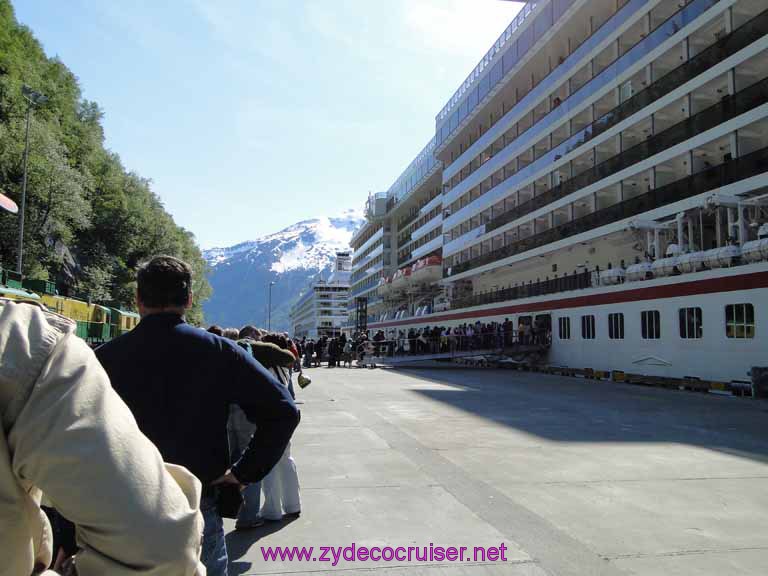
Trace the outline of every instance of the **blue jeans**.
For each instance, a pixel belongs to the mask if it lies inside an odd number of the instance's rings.
[[[208,576],[227,576],[228,559],[222,519],[218,512],[215,499],[209,496],[203,496],[201,500],[201,510],[204,521],[204,527],[201,560],[206,568]]]
[[[261,500],[260,502],[261,482],[249,484],[242,492],[243,504],[238,513],[236,525],[244,524],[245,525],[251,524],[259,518]]]

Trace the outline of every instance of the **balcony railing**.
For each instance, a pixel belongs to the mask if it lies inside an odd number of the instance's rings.
[[[763,148],[744,156],[731,160],[669,184],[558,226],[452,266],[446,270],[446,276],[452,276],[509,257],[613,223],[709,191],[713,190],[768,171],[768,148]]]
[[[475,84],[482,73],[494,60],[494,57],[499,56],[502,49],[525,20],[534,10],[537,2],[529,1],[518,13],[509,25],[494,43],[491,48],[485,55],[436,116],[436,121],[438,124],[447,117],[453,108],[458,104],[465,93]]]
[[[594,272],[585,269],[584,271],[562,276],[557,278],[547,279],[520,285],[472,295],[451,301],[451,309],[465,308],[551,294],[561,292],[591,288],[593,284]]]
[[[681,29],[715,4],[717,0],[694,0],[656,28],[656,29],[586,83],[526,130],[505,144],[493,157],[510,150],[531,146],[543,137],[546,130],[560,122],[573,110],[579,108],[584,101],[607,85],[616,83],[616,78]],[[509,177],[526,177],[535,171],[574,150],[599,133],[606,130],[620,120],[600,127],[596,132],[594,127],[615,113],[616,108],[592,124],[582,129],[545,155],[544,159],[535,162]],[[468,164],[468,172],[462,181],[487,163],[478,163],[477,158]],[[519,102],[519,106],[548,82],[546,78]],[[647,88],[637,95],[644,93],[642,98],[647,98],[651,95]],[[681,84],[673,85],[671,81],[666,85],[676,89]],[[670,90],[648,101],[660,98]],[[447,202],[453,202],[453,197],[447,196]],[[629,111],[630,115],[643,107]],[[628,9],[630,5],[626,5],[620,11]]]
[[[646,155],[658,152],[695,134],[718,124],[764,102],[765,81],[758,83],[731,97],[734,101],[734,109],[719,114],[716,110],[721,103],[701,112],[631,148],[574,177],[489,221],[486,225],[486,232],[496,229],[549,203],[564,197],[572,192],[643,159]],[[768,33],[768,9],[689,61],[666,75],[659,80],[554,149],[533,163],[538,167],[551,163],[690,80],[715,64],[740,50]],[[755,104],[751,100],[757,92],[759,102]],[[718,122],[718,116],[724,118]]]

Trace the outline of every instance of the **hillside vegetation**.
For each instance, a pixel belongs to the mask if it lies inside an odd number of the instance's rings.
[[[103,302],[114,302],[127,309],[133,306],[135,287],[133,280],[136,265],[151,254],[166,253],[182,258],[194,266],[196,303],[189,317],[190,321],[202,323],[202,303],[211,292],[205,277],[205,263],[192,233],[178,226],[152,190],[148,179],[125,169],[117,154],[105,148],[101,109],[96,103],[83,99],[77,78],[60,60],[48,57],[30,29],[17,23],[10,0],[0,0],[0,190],[20,204],[23,167],[24,134],[27,105],[21,90],[25,84],[47,96],[49,101],[34,109],[31,123],[23,271],[26,277],[54,280],[62,293]],[[7,268],[16,268],[18,216],[0,210],[0,263]]]

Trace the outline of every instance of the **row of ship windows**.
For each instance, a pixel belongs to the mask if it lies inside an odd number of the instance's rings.
[[[436,133],[435,139],[438,146],[445,142],[464,120],[483,100],[486,96],[526,54],[531,47],[544,35],[568,8],[568,0],[552,0],[535,19],[532,25],[523,30],[514,41],[507,40],[507,47],[502,57],[497,57],[489,73],[484,76],[470,89],[469,94],[452,112]],[[528,13],[531,9],[531,5],[523,7]],[[620,0],[622,5],[628,0]]]
[[[718,43],[702,51],[678,68],[655,79],[654,67],[658,65],[668,72],[680,52],[679,44],[659,58],[637,74],[630,81],[606,95],[514,159],[450,205],[451,211],[456,212],[513,175],[526,169],[526,174],[530,173],[537,159],[544,157],[541,166],[551,163],[552,155],[548,151],[557,150],[555,158],[559,158],[656,100],[753,41],[766,27],[765,14],[761,14],[726,37],[722,29],[723,19],[716,20],[719,27],[710,37],[719,37]],[[726,74],[695,90],[688,96],[675,102],[624,131],[622,135],[600,145],[605,152],[588,151],[587,155],[558,169],[554,179],[556,184],[563,179],[573,178],[579,171],[573,165],[589,159],[594,167],[614,154],[634,146],[641,140],[662,132],[677,122],[695,115],[714,103],[725,93],[729,92]],[[734,68],[735,91],[739,91],[766,76],[763,54],[752,58]],[[488,150],[480,155],[451,179],[446,187],[446,191],[468,176],[520,134],[514,127]],[[535,194],[552,187],[552,181],[546,184],[546,176],[543,184],[535,183]],[[647,86],[648,77],[653,79],[653,85],[632,96],[632,85],[639,87]],[[458,227],[450,231],[453,236],[460,232]],[[467,221],[464,225],[470,229],[475,227]],[[611,111],[612,103],[618,106]]]
[[[440,226],[437,227],[418,239],[409,244],[407,248],[398,252],[398,265],[401,265],[411,258],[412,252],[427,243],[442,235],[442,230]]]
[[[753,304],[747,303],[726,305],[725,310],[725,333],[727,338],[734,339],[754,339],[756,325]],[[678,312],[679,328],[679,338],[684,339],[702,339],[704,327],[702,309],[698,307],[680,308]],[[661,313],[657,310],[641,311],[641,337],[645,340],[654,340],[661,339]],[[608,317],[608,338],[614,340],[621,340],[625,338],[624,313],[610,313]],[[596,321],[594,315],[581,315],[581,339],[586,340],[596,339]],[[559,317],[558,322],[558,337],[562,340],[571,340],[571,317]]]
[[[436,215],[431,212],[432,216],[424,218],[419,218],[420,210],[436,197],[442,195],[442,190],[439,185],[430,190],[426,196],[417,204],[412,207],[409,213],[402,216],[397,223],[398,234],[409,233],[418,228]],[[442,206],[438,205],[436,209],[438,214]]]
[[[732,9],[701,28],[696,30],[680,45],[676,45],[621,87],[620,98],[623,102],[635,92],[648,86],[648,81],[656,83],[662,77],[668,85],[675,74],[666,74],[680,61],[693,64],[694,59],[720,61],[743,46],[729,46],[735,38],[727,38],[727,21],[731,22],[732,29],[743,28],[738,32],[745,36],[744,25],[759,12],[763,10],[764,6],[751,0],[739,0]],[[615,64],[609,65],[603,64],[606,52],[634,61],[652,48],[646,31],[647,21],[642,19],[617,39],[618,46],[611,44],[589,64],[575,74],[563,86],[552,91],[546,99],[522,118],[510,131],[479,154],[448,183],[448,190],[465,178],[483,163],[532,126],[542,120],[564,100],[585,86],[580,78],[586,70],[587,80],[602,86],[605,82],[599,75],[616,76]],[[653,11],[660,8],[666,13],[651,17],[653,31],[650,36],[657,35],[659,43],[715,3],[713,0],[696,0],[695,4],[688,0],[689,5],[673,18],[658,26],[667,16],[669,7],[683,7],[682,3],[677,6],[673,3],[660,3]],[[638,54],[626,54],[623,39],[635,44],[629,52],[640,50]],[[602,119],[624,115],[619,113],[625,104],[621,104]],[[582,96],[599,91],[597,85],[587,90],[582,90]],[[652,98],[659,98],[658,86],[651,92],[657,92]],[[468,147],[474,142],[471,135]],[[610,68],[614,73],[604,74]],[[620,120],[615,117],[610,123]],[[609,126],[602,126],[601,132]]]
[[[487,210],[474,216],[459,227],[445,233],[445,243],[453,242],[471,230],[473,225],[485,226],[483,237],[470,246],[465,245],[462,251],[453,253],[445,258],[446,266],[450,267],[496,251],[530,237],[563,226],[587,216],[623,205],[634,199],[653,198],[648,195],[658,193],[660,198],[677,183],[689,182],[692,191],[698,193],[711,189],[707,175],[719,172],[721,166],[730,166],[733,162],[748,161],[749,156],[768,145],[768,119],[764,118],[733,133],[729,133],[680,155],[668,159],[645,171],[636,173],[622,180],[516,226],[508,226],[517,219],[522,219],[535,210],[579,190],[577,184],[589,185],[590,180],[601,178],[594,169],[583,182],[574,180],[572,186],[555,188],[537,195],[518,190]],[[762,81],[742,93],[746,97],[742,101],[756,102],[755,98],[768,101],[768,82]],[[628,162],[653,154],[653,150],[648,151],[638,150]],[[701,123],[693,122],[684,130],[692,135],[701,127]],[[742,99],[738,96],[727,103],[737,105]],[[610,221],[599,219],[602,226]],[[655,207],[657,200],[650,200]]]
[[[407,226],[398,232],[398,245],[403,245],[408,243],[413,231],[417,230],[440,214],[443,210],[442,205],[439,205],[415,221],[415,225],[408,224]]]
[[[573,71],[571,78],[549,94],[547,98],[519,120],[510,130],[480,153],[447,184],[449,190],[468,176],[477,168],[523,134],[530,128],[546,118],[552,111],[563,103],[572,107],[570,96],[578,100],[598,91],[605,81],[601,76],[613,78],[618,74],[617,66],[622,59],[628,61],[620,68],[623,70],[649,52],[654,45],[659,43],[715,3],[711,0],[697,0],[696,5],[685,8],[683,3],[679,6],[682,10],[671,20],[666,20],[668,7],[665,2],[659,7],[665,14],[649,19],[658,26],[652,26],[651,37],[659,36],[657,40],[649,43],[648,19],[642,19],[637,22],[581,69]],[[639,90],[648,85],[648,81],[655,82],[670,70],[666,53],[649,66],[636,77],[625,84],[619,92],[619,105]],[[697,35],[695,43],[686,41],[671,48],[668,53],[675,52],[672,61],[676,64],[695,55],[693,51],[700,52],[714,43],[725,35],[725,18],[715,20],[718,29],[702,38]],[[498,119],[504,116],[510,107],[502,106],[501,114],[496,114]],[[684,18],[682,12],[691,12]],[[630,42],[627,46],[623,40]],[[582,90],[586,84],[591,85]],[[556,121],[550,117],[549,122]],[[464,150],[463,144],[460,151]]]
[[[372,225],[368,231],[364,235],[359,238],[355,240],[354,245],[358,247],[358,248],[363,245],[374,235],[382,228],[383,224],[380,223]],[[386,224],[384,232],[386,233],[389,232],[389,224]],[[367,226],[369,222],[366,222],[362,225]]]
[[[386,250],[390,249],[391,245],[388,240],[383,242],[378,242],[373,244],[364,251],[365,252],[355,253],[352,264],[354,267],[358,267],[361,261],[362,261],[368,256],[376,250],[383,246],[383,249]]]
[[[557,190],[569,186],[579,179],[581,186],[586,186],[651,155],[658,149],[664,149],[681,142],[703,131],[700,120],[707,114],[712,123],[726,120],[727,112],[719,119],[718,101],[728,92],[728,73],[719,76],[697,89],[598,145],[524,186],[482,212],[468,218],[450,229],[448,241],[459,237],[499,216],[511,211],[533,198],[551,190]],[[456,213],[540,159],[548,163],[552,160],[547,154],[555,140],[548,137],[511,161],[495,173],[450,204],[450,213]],[[767,52],[763,52],[733,69],[737,81],[735,85],[737,92],[731,99],[735,102],[762,86],[756,83],[768,76],[765,64]],[[757,74],[751,73],[754,65],[759,65]]]

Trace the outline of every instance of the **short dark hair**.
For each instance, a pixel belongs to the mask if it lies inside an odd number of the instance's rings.
[[[207,332],[220,336],[222,336],[223,332],[223,330],[220,326],[216,325],[211,325],[207,330]]]
[[[269,333],[262,336],[262,341],[275,344],[279,347],[286,350],[290,348],[287,338],[281,334],[275,333]]]
[[[245,325],[240,329],[239,334],[239,338],[242,339],[249,338],[255,340],[260,340],[263,334],[261,330],[252,325]]]
[[[185,262],[172,256],[158,255],[139,265],[137,273],[137,288],[139,300],[147,307],[152,308],[181,307],[187,304],[191,292],[192,268]]]

